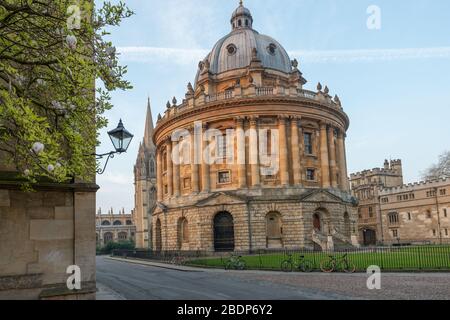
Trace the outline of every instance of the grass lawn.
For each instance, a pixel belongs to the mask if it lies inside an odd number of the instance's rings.
[[[356,265],[357,271],[366,271],[369,266],[373,265],[377,265],[383,270],[399,271],[404,270],[445,270],[450,271],[450,246],[423,246],[419,247],[385,248],[374,250],[360,250],[348,253],[348,259]],[[283,253],[277,253],[275,254],[265,254],[243,255],[247,268],[252,269],[281,270],[281,263],[288,257]],[[311,261],[314,265],[315,269],[319,270],[320,262],[328,258],[329,254],[337,257],[341,257],[343,253],[311,252],[301,252],[297,251],[292,253],[296,261],[300,255],[304,255],[307,260]],[[222,257],[204,258],[192,260],[188,264],[192,265],[223,268],[230,255],[223,255]]]

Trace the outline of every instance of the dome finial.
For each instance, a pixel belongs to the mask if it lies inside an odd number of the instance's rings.
[[[234,11],[231,19],[232,29],[232,30],[244,28],[252,28],[253,20],[250,10],[244,7],[243,0],[239,0],[239,7]]]

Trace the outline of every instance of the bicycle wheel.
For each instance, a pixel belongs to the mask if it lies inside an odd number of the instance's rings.
[[[356,265],[349,261],[343,261],[342,266],[343,271],[346,273],[354,273],[356,270]]]
[[[312,262],[308,260],[303,260],[305,261],[302,261],[299,267],[299,269],[303,272],[312,272],[312,271],[314,268],[314,266]]]
[[[321,262],[320,267],[321,270],[326,273],[330,273],[334,271],[335,267],[335,264],[333,260],[329,259],[330,260],[325,260]]]
[[[288,260],[284,261],[283,261],[281,265],[281,270],[285,272],[292,272],[293,268],[293,263]]]

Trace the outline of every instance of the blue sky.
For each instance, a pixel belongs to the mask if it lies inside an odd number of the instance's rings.
[[[253,29],[276,38],[291,55],[291,59],[298,58],[304,77],[309,81],[305,88],[314,90],[318,81],[329,86],[331,93],[339,95],[351,122],[347,140],[347,152],[349,172],[381,166],[385,158],[402,158],[406,183],[420,179],[420,173],[438,158],[439,154],[449,149],[450,87],[450,0],[395,0],[247,0],[243,3],[251,10],[254,20]],[[238,0],[127,0],[127,5],[137,13],[118,28],[111,29],[110,38],[122,53],[121,62],[129,68],[128,77],[135,89],[113,93],[114,109],[106,113],[110,121],[109,129],[114,128],[121,117],[127,129],[136,135],[127,153],[117,157],[111,161],[104,175],[98,177],[99,190],[96,204],[105,211],[109,208],[131,210],[134,206],[133,168],[139,144],[143,136],[147,96],[151,99],[154,121],[158,113],[165,111],[165,103],[175,95],[179,101],[184,97],[187,83],[194,81],[198,63],[221,37],[231,31],[229,20],[232,12],[238,5]],[[366,23],[369,17],[367,7],[377,5],[381,11],[381,30],[369,30]],[[103,143],[97,151],[102,152],[110,151],[111,145],[105,130],[101,134]]]

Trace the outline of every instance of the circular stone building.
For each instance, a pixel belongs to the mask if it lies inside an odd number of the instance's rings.
[[[332,98],[327,87],[317,86],[317,93],[303,89],[306,82],[298,68],[298,60],[291,60],[285,49],[277,41],[254,30],[252,14],[241,4],[232,15],[231,22],[232,32],[220,39],[205,59],[199,63],[195,85],[188,84],[185,98],[180,105],[175,98],[168,105],[164,115],[159,115],[153,138],[156,148],[157,170],[157,205],[152,215],[151,230],[152,248],[157,251],[164,250],[241,251],[278,248],[300,248],[331,249],[341,246],[357,245],[357,213],[355,200],[350,196],[345,151],[345,139],[349,121],[337,96]]]

